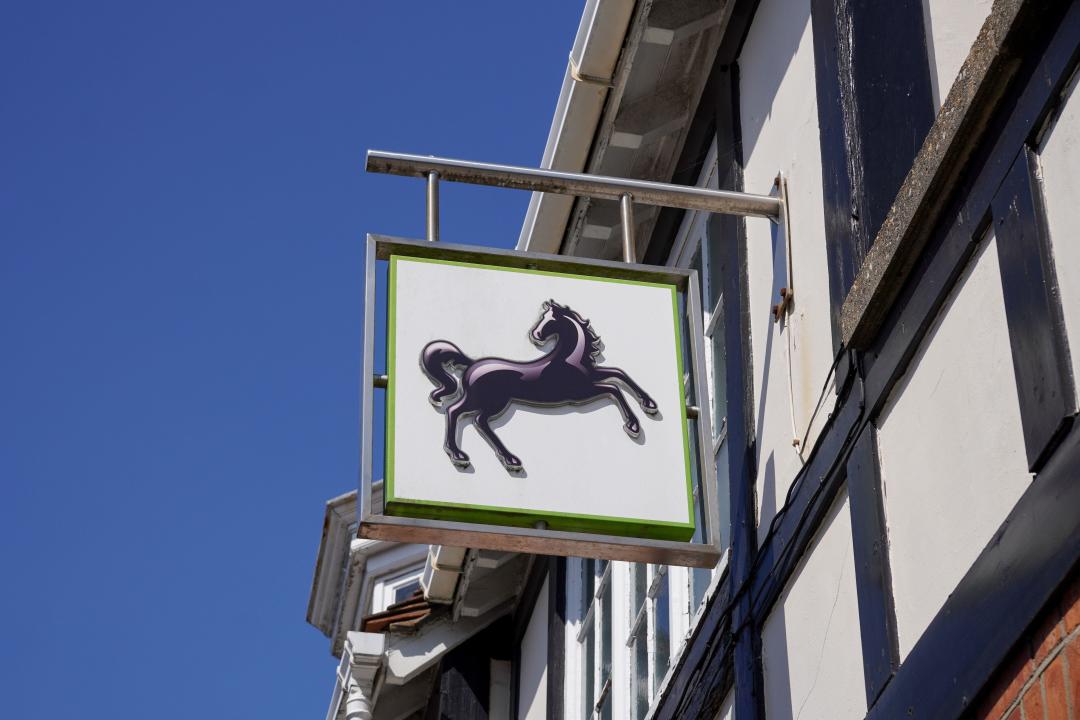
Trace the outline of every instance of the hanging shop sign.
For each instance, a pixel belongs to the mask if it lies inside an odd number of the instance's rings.
[[[693,272],[373,237],[369,238],[365,379],[364,475],[360,533],[366,537],[522,551],[709,565],[719,557],[711,463],[702,461],[696,448],[709,446],[706,412],[695,422],[687,408],[687,389],[701,364],[700,320]],[[374,349],[375,267],[385,260],[386,347],[384,461],[379,469],[371,468]],[[382,508],[370,507],[372,478],[384,477]]]

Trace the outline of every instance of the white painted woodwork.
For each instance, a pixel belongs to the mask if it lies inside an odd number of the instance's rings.
[[[395,635],[386,653],[386,684],[403,685],[411,681],[440,661],[445,654],[481,631],[510,611],[513,603],[507,603],[482,617],[463,617],[456,621],[443,618],[423,623],[418,633],[411,635]]]

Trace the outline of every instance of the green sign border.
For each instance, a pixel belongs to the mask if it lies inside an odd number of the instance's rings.
[[[387,430],[384,511],[387,515],[435,520],[532,528],[543,522],[548,529],[664,540],[688,541],[693,537],[695,525],[688,422],[685,413],[684,364],[676,285],[657,283],[439,259],[392,255],[389,259],[387,342]],[[399,261],[425,263],[594,281],[669,289],[671,293],[678,377],[679,400],[681,411],[688,521],[684,523],[619,517],[530,510],[508,507],[465,504],[397,497],[394,492],[395,410],[397,265]]]

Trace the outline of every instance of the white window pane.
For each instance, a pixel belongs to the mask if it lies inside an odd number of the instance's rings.
[[[633,592],[630,613],[631,623],[636,618],[637,614],[644,603],[648,586],[647,577],[647,564],[640,564],[632,564],[630,568],[632,583],[632,590]]]
[[[408,583],[394,588],[394,602],[400,602],[407,599],[420,589],[420,582],[418,578]]]
[[[690,606],[690,614],[692,618],[704,598],[707,590],[712,578],[712,570],[707,568],[693,568],[689,573],[691,593],[689,598]]]
[[[582,617],[584,616],[590,606],[595,590],[595,560],[590,558],[581,560],[582,574],[582,580],[581,584],[582,592],[580,600]]]
[[[634,719],[640,720],[646,716],[650,705],[647,631],[647,623],[640,623],[633,637],[633,671],[632,684]]]
[[[669,590],[666,576],[661,583],[655,599],[654,616],[654,652],[653,675],[653,687],[658,688],[667,672],[669,663],[670,645],[670,633]]]
[[[612,720],[612,706],[611,697],[609,692],[601,709],[601,720]]]
[[[710,383],[711,401],[710,405],[713,437],[717,438],[724,429],[724,424],[727,412],[726,365],[726,347],[724,335],[725,329],[723,315],[723,302],[717,305],[711,324],[711,334],[709,338],[709,347],[711,371]]]
[[[602,612],[600,616],[602,622],[601,627],[601,678],[606,679],[610,676],[612,657],[612,625],[611,621],[612,601],[611,585],[610,580],[602,592],[601,607]]]
[[[583,680],[582,707],[582,718],[591,718],[596,699],[594,694],[595,682],[594,678],[595,664],[595,623],[590,623],[589,627],[583,640],[583,653],[584,657],[582,667]]]

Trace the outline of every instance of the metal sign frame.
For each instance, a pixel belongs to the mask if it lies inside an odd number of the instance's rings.
[[[683,414],[683,422],[697,419],[696,458],[704,523],[704,542],[661,540],[532,528],[389,516],[373,506],[373,470],[372,465],[374,393],[387,382],[374,374],[374,347],[376,288],[376,262],[394,256],[470,262],[507,268],[542,270],[589,276],[671,284],[683,295],[690,357],[688,365],[697,398],[705,378],[703,322],[696,271],[532,253],[465,246],[369,235],[366,249],[363,366],[361,381],[361,479],[358,533],[360,537],[410,543],[434,544],[550,555],[576,556],[697,567],[714,567],[721,556],[715,465],[711,452],[710,414],[688,405]]]

